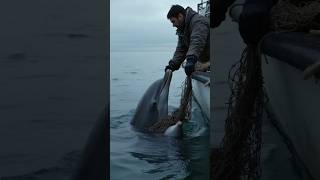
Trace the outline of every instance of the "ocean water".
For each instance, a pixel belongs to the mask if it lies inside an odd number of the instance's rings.
[[[106,8],[107,1],[100,1],[90,2],[83,0],[73,0],[69,1],[57,0],[29,1],[3,0],[0,7],[0,20],[6,24],[1,27],[0,40],[0,140],[0,180],[24,180],[28,179],[41,180],[66,180],[70,178],[81,156],[81,152],[95,123],[106,103],[107,92],[106,81],[107,64],[106,37],[107,28],[106,24],[108,17]]]
[[[203,117],[199,108],[195,102],[192,102],[192,117],[190,122],[184,124],[184,137],[180,139],[170,137],[166,137],[160,134],[148,134],[137,132],[131,127],[130,122],[140,99],[145,91],[152,82],[163,77],[164,73],[164,68],[172,54],[172,48],[158,50],[145,48],[143,50],[125,51],[111,51],[110,72],[110,155],[110,179],[115,180],[125,179],[129,178],[133,180],[140,179],[209,179],[209,141],[208,120]],[[174,72],[170,88],[169,101],[169,111],[175,110],[179,104],[182,83],[186,75],[181,68],[179,71]]]

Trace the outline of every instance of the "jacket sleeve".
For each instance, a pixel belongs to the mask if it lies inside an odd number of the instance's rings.
[[[200,55],[203,51],[207,44],[208,38],[209,38],[210,30],[209,22],[206,22],[208,21],[202,19],[198,19],[193,22],[189,25],[192,27],[190,38],[190,43],[189,48],[187,53],[187,57],[189,55],[195,55],[199,60]]]
[[[169,65],[175,69],[172,70],[177,70],[181,67],[180,66],[186,57],[187,48],[183,45],[182,41],[182,37],[178,36],[178,41],[177,46],[172,59],[169,61]]]

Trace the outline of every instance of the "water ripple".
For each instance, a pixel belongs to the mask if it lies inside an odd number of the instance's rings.
[[[33,172],[28,173],[21,175],[2,177],[1,176],[1,180],[44,180],[42,179],[49,180],[56,180],[54,179],[65,180],[70,179],[70,177],[74,171],[76,167],[76,165],[80,158],[80,151],[72,151],[65,154],[60,161],[58,165],[51,167],[46,168],[42,168]]]

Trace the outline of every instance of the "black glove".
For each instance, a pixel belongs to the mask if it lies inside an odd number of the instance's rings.
[[[172,71],[173,71],[171,67],[169,66],[171,65],[167,65],[165,68],[165,73],[168,69]]]
[[[271,6],[269,2],[268,4],[266,0],[262,1],[258,1],[254,3],[253,2],[247,3],[244,5],[239,21],[239,30],[241,35],[243,39],[246,44],[257,44],[264,35],[268,32],[269,20],[269,12],[271,8]]]
[[[165,73],[167,69],[170,69],[172,72],[176,70],[179,69],[180,64],[178,67],[178,69],[176,64],[173,60],[171,60],[167,63],[169,64],[165,67]]]
[[[188,55],[186,58],[185,72],[187,76],[190,76],[195,70],[195,64],[197,61],[197,57],[194,55]]]

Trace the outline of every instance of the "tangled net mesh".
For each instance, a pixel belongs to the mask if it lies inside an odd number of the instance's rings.
[[[276,31],[305,31],[313,29],[316,30],[320,30],[320,0],[307,0],[303,1],[297,0],[279,0],[277,4],[271,9],[270,16],[270,26],[271,30]]]
[[[191,114],[190,115],[191,103],[192,89],[191,78],[189,75],[182,84],[182,90],[179,108],[166,118],[158,120],[153,126],[152,125],[149,129],[150,132],[159,133],[163,133],[169,127],[175,124],[179,121],[183,122],[184,121],[190,118]]]
[[[237,180],[241,179],[252,180],[258,179],[261,175],[260,160],[261,138],[262,115],[264,102],[263,83],[261,68],[261,56],[258,48],[249,46],[244,51],[240,60],[230,68],[228,80],[230,85],[231,93],[228,104],[228,116],[225,123],[225,134],[221,145],[219,149],[216,149],[215,154],[212,155],[212,162],[213,168],[211,174],[212,179]]]
[[[231,94],[228,103],[228,115],[225,124],[225,134],[220,147],[214,150],[211,157],[212,165],[211,178],[221,180],[258,180],[261,176],[260,158],[262,135],[261,136],[263,110],[266,98],[263,89],[263,78],[261,68],[261,55],[259,46],[248,45],[243,52],[239,62],[235,63],[230,69],[228,79],[231,91]],[[271,30],[278,32],[305,31],[312,30],[320,30],[320,0],[280,0],[272,9],[270,13],[270,26]]]

